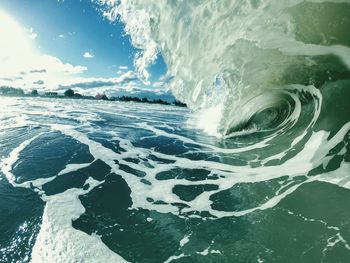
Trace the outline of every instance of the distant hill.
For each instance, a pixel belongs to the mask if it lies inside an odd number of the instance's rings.
[[[61,96],[58,92],[46,92],[43,94],[39,94],[39,92],[35,89],[30,92],[26,94],[22,89],[5,86],[0,86],[0,95],[5,96],[9,96],[32,97],[38,97],[61,98],[83,99],[94,100],[118,101],[126,102],[130,102],[145,103],[153,104],[170,105],[183,107],[187,107],[187,105],[177,100],[171,102],[158,98],[151,99],[144,97],[143,98],[128,96],[122,95],[124,96],[110,97],[110,98],[105,94],[97,94],[95,97],[91,96],[85,96],[75,92],[71,89],[66,90]]]

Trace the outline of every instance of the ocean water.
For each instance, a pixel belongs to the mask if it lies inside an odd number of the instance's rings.
[[[296,89],[290,92],[300,98],[300,115],[277,130],[238,134],[230,138],[220,138],[208,135],[193,125],[193,114],[187,109],[181,107],[115,102],[57,99],[0,97],[0,262],[332,262],[349,262],[350,256],[350,154],[349,89],[342,90],[331,84],[332,94],[324,93],[329,89],[315,90],[311,93]],[[265,111],[255,117],[256,122],[267,119]]]
[[[188,109],[170,106],[80,100],[0,97],[0,262],[195,262],[259,262],[309,262],[350,263],[350,62],[350,0],[177,0],[94,0],[102,14],[112,21],[118,20],[125,24],[125,32],[138,50],[134,63],[138,76],[146,85],[151,81],[147,68],[161,55],[167,66],[167,74],[162,80],[177,98],[188,105]]]

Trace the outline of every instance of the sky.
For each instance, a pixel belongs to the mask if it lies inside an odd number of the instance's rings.
[[[6,85],[21,88],[28,91],[34,89],[45,91],[62,90],[72,88],[81,93],[89,94],[106,93],[113,96],[132,94],[144,95],[148,92],[168,96],[169,92],[164,87],[164,76],[166,72],[166,66],[160,54],[154,65],[150,67],[150,85],[146,85],[138,79],[134,70],[133,61],[135,54],[139,51],[131,45],[130,37],[124,33],[124,25],[119,21],[112,22],[104,17],[99,5],[95,1],[87,0],[0,0],[0,85]]]

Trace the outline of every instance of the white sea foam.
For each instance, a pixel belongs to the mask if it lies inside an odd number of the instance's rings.
[[[291,194],[301,185],[319,179],[316,177],[311,177],[302,183],[297,184],[282,192],[278,190],[275,196],[256,207],[249,209],[240,211],[228,212],[218,211],[211,208],[210,196],[218,192],[231,188],[235,185],[241,183],[253,183],[265,181],[288,175],[289,177],[304,176],[312,169],[322,164],[324,159],[331,149],[335,147],[344,137],[350,129],[350,123],[348,123],[334,136],[328,142],[329,133],[322,131],[313,133],[303,148],[297,155],[278,166],[278,170],[275,166],[261,166],[256,168],[248,166],[234,166],[221,163],[202,160],[197,161],[170,155],[163,154],[140,148],[133,147],[128,140],[119,137],[120,145],[127,151],[124,153],[116,153],[96,142],[69,126],[53,125],[53,129],[58,130],[84,144],[88,145],[91,153],[95,159],[100,159],[109,165],[115,173],[120,174],[128,184],[131,189],[131,196],[134,208],[140,207],[164,213],[178,213],[178,209],[171,205],[154,205],[147,201],[147,197],[156,200],[161,200],[169,204],[179,202],[186,203],[189,207],[182,210],[183,212],[200,211],[207,211],[216,217],[235,216],[242,216],[258,210],[262,210],[269,209],[275,206],[287,196]],[[179,184],[189,185],[208,184],[208,181],[193,182],[183,179],[161,180],[156,180],[155,175],[163,171],[168,171],[177,167],[192,169],[205,169],[225,177],[209,182],[218,186],[218,190],[203,193],[191,201],[185,202],[173,193],[173,188]],[[158,157],[175,161],[171,164],[159,164],[154,168],[147,167],[142,164],[137,164],[125,162],[126,157],[140,158],[141,157],[147,158],[150,153]],[[133,174],[120,170],[119,165],[115,163],[115,160],[132,168],[143,172],[147,175],[143,178],[149,181],[151,185],[145,184],[137,177]],[[173,135],[147,125],[141,124],[143,129],[148,129],[159,135],[171,137],[176,137],[177,139],[187,141],[187,139],[180,136]]]
[[[78,219],[85,211],[78,197],[89,192],[96,187],[103,183],[90,178],[84,183],[89,186],[87,190],[79,189],[70,189],[62,193],[47,197],[43,191],[38,191],[44,201],[46,202],[40,231],[32,251],[32,263],[49,262],[128,262],[109,249],[97,236],[91,235],[91,236],[72,227],[72,221]],[[23,142],[19,146],[12,150],[7,158],[3,159],[0,165],[1,172],[4,173],[9,182],[16,187],[23,187],[28,188],[33,187],[40,189],[45,184],[53,180],[58,176],[68,172],[72,172],[88,166],[88,164],[70,164],[56,176],[48,178],[41,178],[21,183],[16,183],[16,178],[12,171],[14,165],[19,159],[21,152],[27,148],[32,142],[40,137],[40,135],[36,136]]]
[[[145,107],[140,105],[97,102],[87,108],[84,102],[77,101],[74,105],[56,100],[46,101],[39,98],[35,101],[10,99],[1,104],[0,131],[2,135],[11,130],[33,126],[44,127],[47,132],[59,132],[88,147],[94,160],[101,160],[124,179],[131,191],[132,209],[140,208],[161,213],[170,213],[180,217],[203,218],[201,211],[209,218],[238,217],[273,208],[303,185],[317,181],[329,183],[350,189],[350,163],[343,159],[338,168],[332,171],[327,170],[333,158],[347,154],[345,145],[337,152],[330,151],[343,142],[350,130],[350,122],[343,124],[341,128],[332,133],[323,129],[312,130],[320,117],[323,100],[320,89],[326,76],[329,82],[350,69],[350,52],[348,46],[340,41],[341,31],[318,32],[317,21],[339,22],[337,16],[328,15],[336,12],[338,7],[334,3],[350,3],[350,0],[294,0],[234,1],[230,0],[176,1],[142,0],[98,0],[104,7],[104,14],[111,20],[118,18],[125,24],[125,32],[130,35],[133,45],[140,50],[135,57],[134,65],[140,79],[149,85],[150,75],[147,69],[161,53],[167,65],[168,86],[176,96],[197,112],[188,119],[187,126],[198,128],[223,140],[207,138],[203,141],[190,134],[192,130],[182,130],[183,119],[179,120],[188,111],[152,106]],[[72,227],[72,223],[86,211],[78,197],[105,183],[89,178],[86,182],[88,189],[71,189],[48,197],[43,190],[43,185],[62,175],[87,167],[90,163],[80,164],[69,163],[55,176],[18,183],[13,170],[23,151],[34,141],[40,138],[40,134],[16,146],[5,159],[1,160],[0,169],[10,183],[15,187],[33,188],[46,203],[41,228],[32,252],[32,262],[127,262],[110,250],[96,234],[89,235]],[[252,207],[222,211],[215,209],[213,196],[241,184],[256,184],[282,178],[287,178],[267,197]],[[136,147],[134,143],[151,139],[158,143],[157,138],[164,138],[175,146],[182,145],[187,152],[183,154],[164,153],[155,147],[140,146]],[[165,180],[157,178],[162,172],[177,171],[201,169],[208,171],[212,177],[195,181],[176,175]],[[190,201],[185,201],[173,191],[176,186],[203,186],[209,184],[218,188],[200,193]],[[301,217],[310,222],[319,222],[336,233],[328,239],[324,252],[340,243],[350,250],[349,244],[336,227],[318,219]],[[114,151],[91,137],[96,132],[106,134],[106,139],[119,144],[123,151]],[[102,128],[94,122],[99,121],[104,122],[106,117],[127,119],[127,123],[119,121],[109,128],[108,120]],[[335,67],[318,62],[331,55],[340,61]],[[221,252],[204,246],[196,254],[204,256]],[[192,237],[186,234],[179,242],[179,250],[186,248]],[[164,262],[169,262],[190,256],[179,251]],[[309,175],[314,168],[324,168],[318,175]],[[147,133],[140,138],[133,134],[134,130]],[[233,165],[235,158],[241,161],[242,165]],[[185,208],[180,209],[174,203],[185,204]],[[312,24],[307,20],[310,16],[317,22]],[[151,159],[150,155],[168,162]],[[137,170],[142,176],[138,177],[133,170]],[[162,201],[161,205],[148,200]],[[264,114],[265,110],[271,110],[272,114]],[[127,161],[129,157],[140,162]],[[247,142],[239,137],[252,139]],[[202,154],[208,158],[196,158]],[[258,256],[259,263],[264,260]],[[168,120],[169,114],[174,119]],[[298,216],[289,211],[290,215]]]
[[[190,235],[186,235],[183,239],[180,240],[180,247],[182,247],[190,241],[189,239]]]
[[[85,120],[77,123],[59,124],[49,122],[45,125],[47,132],[59,132],[87,146],[94,160],[100,159],[109,166],[113,172],[121,176],[126,182],[131,190],[132,208],[141,208],[156,211],[160,213],[173,213],[174,215],[201,218],[198,212],[208,212],[211,218],[238,217],[275,207],[282,200],[293,193],[303,184],[319,181],[335,184],[345,188],[350,188],[349,169],[349,162],[343,161],[337,170],[312,176],[307,176],[312,169],[321,166],[325,167],[334,156],[346,154],[345,145],[337,152],[330,154],[331,150],[344,140],[350,130],[350,122],[342,126],[339,131],[330,137],[330,132],[323,131],[311,132],[312,123],[316,122],[320,112],[320,106],[314,103],[312,113],[306,125],[308,132],[301,131],[294,140],[277,152],[261,159],[262,165],[257,166],[250,163],[238,166],[228,162],[203,159],[193,160],[184,155],[164,154],[152,148],[135,147],[132,138],[121,134],[118,127],[104,132],[124,150],[119,152],[106,147],[88,136],[95,131],[102,132]],[[40,134],[24,142],[10,152],[9,156],[1,161],[1,171],[15,187],[33,187],[46,203],[41,230],[33,250],[33,262],[43,262],[48,258],[53,262],[69,262],[69,258],[76,262],[84,262],[84,256],[91,258],[91,262],[104,262],[109,259],[118,262],[123,262],[122,258],[108,249],[97,235],[88,235],[72,227],[72,221],[78,218],[85,210],[78,197],[87,193],[103,183],[90,178],[86,183],[90,185],[87,190],[73,189],[51,196],[46,196],[42,189],[43,185],[68,172],[73,172],[88,166],[90,164],[68,164],[55,176],[48,178],[40,178],[20,184],[16,182],[16,176],[12,171],[22,152],[35,140],[40,138]],[[115,108],[107,108],[103,105],[96,105],[93,110],[105,114],[114,114],[115,118],[128,112],[135,125],[121,125],[120,129],[138,129],[152,134],[153,138],[164,137],[183,144],[185,148],[191,144],[189,153],[199,153],[242,156],[273,148],[272,142],[277,135],[275,134],[257,143],[232,149],[222,147],[203,141],[196,141],[193,137],[178,133],[172,129],[166,129],[167,125],[171,125],[171,121],[158,125],[162,120],[147,121],[131,106],[115,104]],[[219,211],[213,208],[212,195],[229,189],[238,184],[265,182],[286,176],[290,177],[287,182],[281,183],[275,194],[253,207],[232,211]],[[176,169],[205,169],[218,178],[193,181],[174,177],[164,180],[156,179],[157,174]],[[185,201],[173,192],[175,185],[195,186],[208,184],[216,185],[218,189],[201,193],[191,201]],[[275,165],[266,165],[269,161],[280,160],[297,147],[301,148],[288,159]],[[290,122],[299,121],[301,110],[298,105],[291,115]],[[142,178],[136,176],[133,172],[120,169],[120,164],[144,173]],[[180,248],[192,241],[187,234],[179,243]],[[60,111],[60,117],[55,117],[54,108],[50,114],[55,118],[67,118],[68,114]],[[182,203],[188,206],[180,211],[173,203]],[[171,256],[166,263],[187,255],[185,254]],[[305,178],[294,185],[293,178],[301,176]],[[199,252],[203,254],[216,253],[209,248]],[[150,202],[149,198],[162,201],[162,205]],[[170,162],[151,160],[150,155]],[[138,163],[127,161],[127,158],[142,160]],[[314,96],[321,100],[318,93],[309,89]],[[85,107],[77,103],[76,110]],[[40,124],[28,118],[35,126]],[[40,107],[51,108],[49,103]],[[332,238],[329,243],[331,245],[335,242]],[[148,180],[147,185],[142,180]],[[259,159],[251,157],[254,161]]]
[[[6,177],[9,182],[14,186],[18,186],[21,184],[16,183],[16,177],[13,175],[12,170],[14,164],[19,160],[19,156],[22,151],[36,139],[40,136],[36,136],[32,138],[23,142],[17,147],[13,150],[10,153],[8,157],[3,159],[0,164],[0,168],[2,172]]]
[[[179,254],[181,255],[174,256],[174,255],[170,257],[165,261],[163,262],[165,263],[169,263],[177,260],[178,259],[186,257],[187,256],[183,253]]]
[[[83,163],[81,164],[67,164],[65,168],[61,171],[60,171],[58,175],[62,175],[72,172],[76,171],[89,166],[90,165],[92,164],[90,163]]]
[[[112,171],[122,176],[131,189],[131,196],[134,208],[143,208],[160,212],[178,214],[178,208],[169,204],[179,202],[186,203],[189,207],[182,210],[183,212],[200,211],[207,211],[214,216],[218,217],[227,216],[241,216],[259,210],[268,209],[275,206],[284,198],[295,191],[301,184],[317,180],[328,181],[332,183],[336,183],[344,187],[348,187],[348,182],[345,175],[348,167],[345,161],[339,169],[339,176],[333,175],[328,176],[311,177],[304,181],[291,187],[283,185],[276,191],[276,195],[258,206],[247,210],[227,212],[212,210],[210,198],[213,194],[232,188],[235,184],[264,182],[284,176],[292,178],[298,176],[304,176],[312,169],[323,164],[326,159],[330,161],[329,151],[342,141],[350,128],[349,122],[335,135],[328,141],[329,133],[324,131],[315,132],[308,139],[302,150],[292,158],[282,163],[278,166],[265,166],[253,167],[249,165],[241,166],[233,166],[229,164],[205,160],[193,160],[183,157],[165,154],[153,150],[133,146],[129,140],[119,137],[117,133],[109,132],[118,140],[120,145],[125,151],[118,153],[89,138],[84,133],[77,131],[75,126],[54,124],[50,125],[51,129],[61,132],[88,146],[95,160],[100,159],[111,167]],[[226,149],[204,143],[200,143],[184,136],[167,132],[144,122],[136,124],[141,128],[152,132],[157,136],[163,136],[193,145],[197,145],[201,149],[207,149],[211,152],[226,153],[242,153],[256,150],[262,147],[268,147],[268,142],[258,143],[251,146],[234,149]],[[204,169],[221,177],[214,180],[191,181],[176,178],[167,180],[156,180],[156,175],[162,172],[169,171],[176,168],[187,169]],[[176,185],[204,185],[209,183],[217,185],[219,189],[204,192],[191,201],[183,201],[172,191]],[[35,138],[22,144],[11,153],[9,157],[2,162],[2,170],[10,182],[15,183],[15,178],[11,172],[12,166],[16,161],[19,154]],[[160,158],[172,161],[172,163],[161,163],[149,160],[151,167],[147,166],[142,162],[137,164],[124,160],[128,158],[147,159],[150,154]],[[118,163],[128,166],[145,174],[144,178],[151,184],[146,184],[138,177],[131,173],[119,169]],[[56,178],[52,177],[24,183],[22,186],[33,186],[40,189],[42,185]],[[58,175],[77,170],[89,165],[87,164],[68,164]],[[288,149],[268,157],[268,161],[280,159],[288,153]],[[148,202],[147,197],[168,203],[168,205],[159,205]],[[295,147],[305,136],[294,141],[291,147]]]
[[[62,193],[52,196],[46,198],[46,203],[43,216],[41,228],[32,252],[32,263],[49,262],[108,262],[128,262],[112,251],[101,241],[99,237],[93,235],[89,235],[72,227],[72,221],[77,219],[86,211],[78,198],[79,196],[87,193],[94,188],[103,183],[90,178],[86,182],[89,186],[88,190],[76,189],[70,189]]]

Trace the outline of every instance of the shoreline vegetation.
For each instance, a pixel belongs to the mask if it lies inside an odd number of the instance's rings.
[[[95,96],[90,96],[82,95],[78,93],[71,89],[66,90],[62,95],[57,92],[50,92],[40,93],[35,89],[28,93],[25,93],[22,89],[5,86],[0,86],[0,96],[21,97],[29,97],[52,98],[65,98],[78,99],[95,100],[116,101],[129,102],[144,103],[153,104],[170,105],[182,107],[187,107],[187,105],[177,100],[170,102],[160,99],[149,99],[144,97],[142,98],[129,96],[125,96],[109,97],[105,94],[98,94]]]

